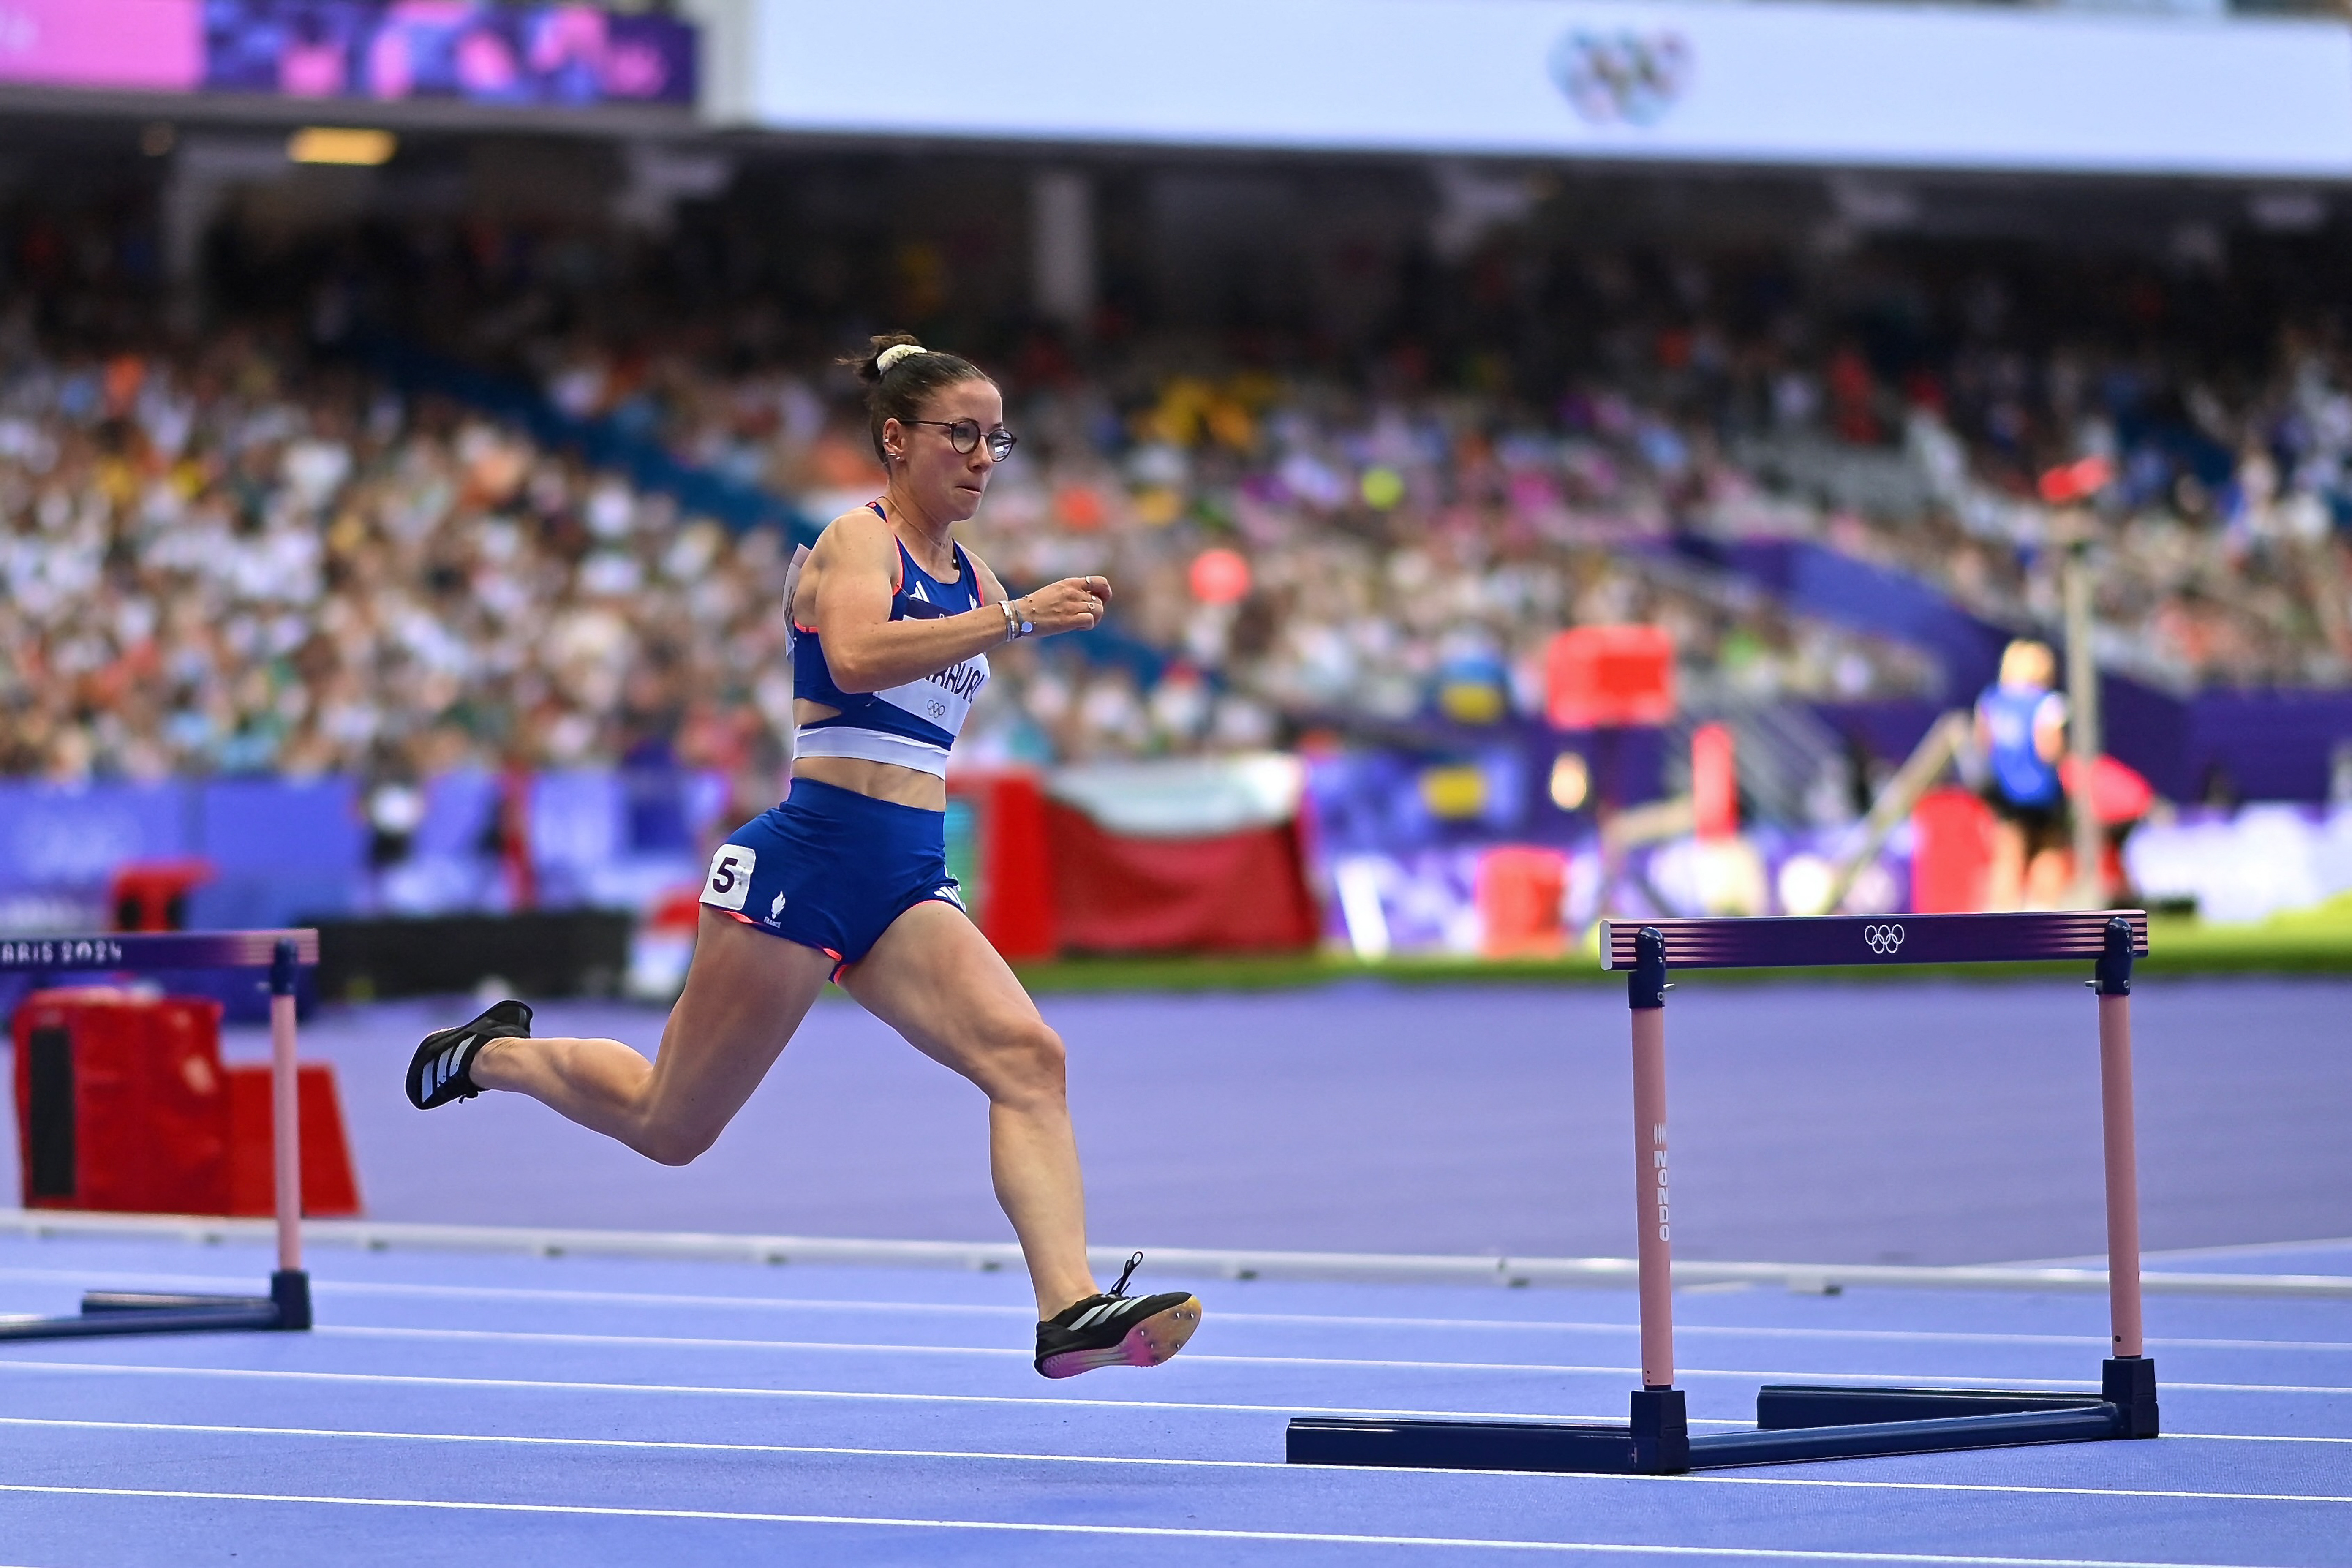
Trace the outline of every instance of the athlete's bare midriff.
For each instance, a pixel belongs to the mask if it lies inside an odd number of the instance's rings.
[[[939,776],[897,764],[853,758],[822,757],[795,757],[793,765],[793,777],[805,778],[887,802],[934,811],[943,811],[946,804],[946,783]],[[837,716],[838,710],[825,704],[803,700],[795,702],[795,723],[804,725]]]

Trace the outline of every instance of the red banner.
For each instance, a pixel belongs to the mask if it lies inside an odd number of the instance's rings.
[[[1049,799],[1045,804],[1055,870],[1059,934],[1064,950],[1107,952],[1296,950],[1314,946],[1319,931],[1318,914],[1307,887],[1297,822],[1202,837],[1137,837],[1110,834],[1079,811]]]

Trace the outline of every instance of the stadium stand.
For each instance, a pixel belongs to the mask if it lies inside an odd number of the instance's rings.
[[[2095,507],[2103,661],[2164,689],[2340,684],[2351,653],[2343,525],[2352,519],[2352,384],[2335,319],[2307,304],[2309,270],[2273,257],[2263,287],[2225,292],[2211,270],[1877,251],[1826,268],[1793,256],[1591,252],[1503,237],[1465,262],[1466,297],[1348,346],[1239,327],[1173,334],[1117,318],[1082,345],[1010,316],[935,328],[1004,371],[1024,449],[1003,474],[975,542],[1011,581],[1102,570],[1121,583],[1120,644],[1076,661],[1058,649],[1009,649],[969,751],[992,763],[1254,748],[1324,726],[1480,725],[1540,710],[1543,643],[1565,625],[1652,619],[1673,631],[1687,691],[1700,705],[1963,698],[1975,674],[1860,616],[1770,593],[1689,542],[1786,540],[1903,574],[1990,627],[2051,632],[2058,616],[2053,509],[2034,492],[2043,470],[2093,458],[2115,471]],[[58,778],[271,770],[415,782],[462,766],[607,764],[649,754],[744,776],[747,799],[774,773],[785,716],[774,594],[790,541],[770,527],[738,531],[500,420],[419,394],[419,362],[526,377],[556,423],[592,421],[693,473],[784,496],[818,519],[864,500],[877,476],[832,353],[883,300],[786,313],[749,289],[695,289],[629,249],[518,225],[352,237],[306,271],[222,261],[224,317],[194,339],[100,290],[83,303],[29,262],[61,240],[34,221],[15,234],[26,291],[6,314],[0,475],[6,497],[8,773]],[[698,278],[735,276],[722,246]]]

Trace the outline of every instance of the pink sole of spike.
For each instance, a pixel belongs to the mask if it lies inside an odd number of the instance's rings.
[[[1040,1369],[1047,1378],[1066,1378],[1106,1366],[1119,1365],[1151,1367],[1166,1363],[1181,1350],[1198,1328],[1202,1310],[1197,1297],[1188,1297],[1183,1302],[1153,1315],[1130,1330],[1116,1346],[1084,1352],[1073,1352],[1047,1358]]]

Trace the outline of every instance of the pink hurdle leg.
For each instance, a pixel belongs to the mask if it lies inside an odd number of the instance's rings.
[[[1659,1007],[1634,1010],[1630,1014],[1633,1048],[1638,1272],[1642,1370],[1644,1388],[1667,1388],[1674,1383],[1674,1355],[1664,1050],[1664,1011]]]
[[[289,993],[271,996],[273,1137],[278,1269],[293,1273],[302,1268],[300,1226],[301,1199],[299,1087],[296,1061],[296,997]]]
[[[1643,1474],[1682,1474],[1692,1467],[1685,1393],[1673,1387],[1674,1363],[1664,1049],[1665,944],[1660,930],[1645,925],[1637,932],[1635,963],[1628,973],[1633,1079],[1637,1259],[1643,1387],[1630,1395],[1628,1435],[1632,1443],[1632,1470]]]
[[[1633,1056],[1637,1264],[1643,1388],[1671,1389],[1674,1378],[1668,1152],[1664,1049],[1664,993],[1667,989],[1664,939],[1656,928],[1644,926],[1637,934],[1635,963],[1627,974]]]
[[[2098,1006],[2113,1353],[2102,1364],[2102,1392],[2118,1414],[2117,1436],[2149,1439],[2158,1435],[2161,1423],[2154,1365],[2144,1351],[2129,1003],[2135,938],[2130,920],[2118,916],[2108,921],[2093,984]]]
[[[301,1195],[300,1125],[297,1061],[296,1023],[298,964],[296,942],[283,939],[277,943],[269,974],[272,1056],[272,1129],[278,1267],[272,1276],[270,1294],[278,1310],[280,1329],[306,1331],[313,1326],[309,1283],[301,1260]]]
[[[2114,1356],[2140,1357],[2144,1352],[2129,994],[2104,993],[2097,997],[2103,1103],[2108,1258]]]

